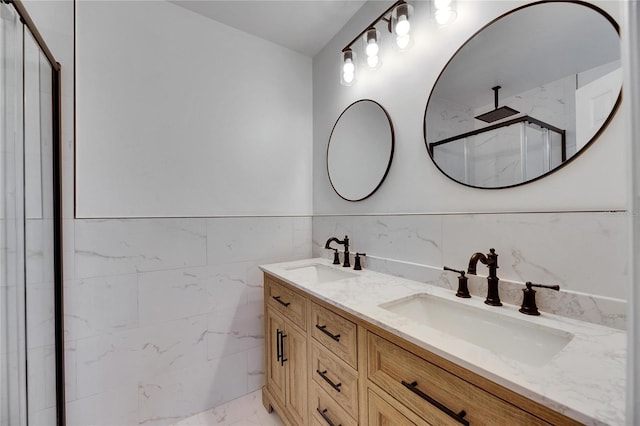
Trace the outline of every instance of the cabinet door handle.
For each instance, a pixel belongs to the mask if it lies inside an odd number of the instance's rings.
[[[324,325],[321,326],[317,324],[316,325],[315,327],[334,340],[338,342],[339,342],[340,338],[340,334],[335,335],[325,329],[328,326]]]
[[[280,361],[282,357],[281,348],[281,337],[280,337],[282,332],[278,329],[276,331],[276,344],[277,358],[277,362],[279,362]]]
[[[326,376],[327,370],[321,371],[318,368],[316,371],[318,375],[326,381],[330,386],[338,392],[341,392],[341,383],[335,383],[330,379]]]
[[[271,297],[279,303],[286,307],[287,307],[292,303],[288,302],[284,302],[281,300],[281,296],[273,296]]]
[[[289,360],[285,358],[284,355],[284,338],[286,338],[288,336],[281,331],[280,334],[280,342],[281,348],[280,350],[281,354],[280,363],[281,361],[281,366],[284,366],[284,363]]]
[[[469,421],[463,418],[467,415],[466,411],[462,410],[458,413],[457,413],[445,406],[445,405],[434,399],[417,388],[418,383],[415,381],[409,383],[403,380],[400,382],[409,390],[428,402],[448,415],[463,425],[467,426],[469,425]]]
[[[319,408],[317,408],[317,411],[329,426],[336,426],[326,414],[326,412],[329,410],[327,409],[322,410]],[[340,423],[338,426],[342,426]]]

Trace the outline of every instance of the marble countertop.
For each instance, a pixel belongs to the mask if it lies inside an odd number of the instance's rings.
[[[291,268],[312,264],[321,264],[344,271],[346,268],[332,265],[330,261],[318,258],[260,266],[262,270],[324,301],[368,322],[380,327],[438,355],[587,425],[625,425],[626,347],[626,333],[619,330],[545,313],[537,317],[524,315],[518,312],[518,306],[505,304],[501,307],[486,306],[481,298],[462,299],[455,297],[455,292],[432,284],[438,281],[441,271],[434,269],[433,280],[423,283],[367,270],[357,271],[347,269],[356,276],[335,281],[316,283],[292,273]],[[384,309],[378,306],[417,293],[426,293],[529,322],[562,330],[574,334],[573,339],[545,365],[534,367],[500,355]]]

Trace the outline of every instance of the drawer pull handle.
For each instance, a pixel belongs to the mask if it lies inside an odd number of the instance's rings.
[[[318,368],[316,371],[318,375],[320,375],[332,388],[338,392],[341,392],[341,383],[336,384],[326,376],[327,370],[321,371]]]
[[[282,357],[281,344],[281,330],[277,329],[276,332],[276,346],[277,358],[277,362],[281,362],[280,361]]]
[[[417,388],[418,382],[413,380],[412,384],[402,380],[402,385],[420,397],[436,407],[463,425],[468,426],[470,422],[464,418],[467,413],[463,410],[457,413],[447,407],[434,399]]]
[[[288,337],[287,336],[284,332],[280,331],[280,354],[281,352],[280,360],[281,366],[284,366],[284,363],[289,360],[284,357],[284,338]]]
[[[328,425],[332,426],[336,426],[329,418],[326,414],[326,411],[327,413],[328,409],[321,410],[320,408],[317,408],[317,411],[322,417],[326,422]],[[342,426],[340,423],[338,426]]]
[[[316,324],[316,326],[315,327],[334,340],[338,342],[340,341],[340,334],[335,335],[330,332],[326,330],[327,325],[323,325],[321,326]]]
[[[271,297],[279,303],[286,307],[287,307],[292,303],[288,302],[284,302],[281,300],[281,296],[273,296]]]

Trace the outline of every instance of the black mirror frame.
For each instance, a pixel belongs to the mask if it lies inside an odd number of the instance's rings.
[[[456,55],[474,38],[480,33],[497,21],[511,14],[526,8],[542,4],[551,3],[571,3],[587,7],[597,12],[607,19],[620,37],[620,29],[619,25],[612,16],[602,9],[595,5],[579,0],[541,0],[539,1],[520,6],[507,12],[492,20],[482,27],[467,39],[454,53],[440,72],[431,90],[426,106],[422,124],[423,130],[423,137],[428,154],[433,163],[439,171],[449,179],[461,185],[472,188],[486,190],[496,190],[516,187],[531,183],[548,176],[560,170],[577,158],[593,144],[607,128],[621,105],[623,94],[623,87],[622,85],[616,101],[611,111],[600,128],[584,146],[572,156],[560,165],[549,171],[529,180],[511,185],[496,187],[482,187],[468,184],[457,180],[448,175],[435,161],[429,149],[429,144],[427,141],[426,120],[428,107],[435,88],[442,75]]]
[[[365,99],[360,99],[352,103],[345,108],[336,120],[332,128],[327,146],[326,155],[325,159],[327,175],[332,188],[339,197],[347,201],[354,202],[365,200],[373,195],[381,186],[385,180],[389,172],[393,159],[395,148],[395,132],[393,123],[387,110],[379,103],[371,99]],[[360,102],[371,102],[377,105],[384,113],[388,121],[391,133],[391,147],[389,155],[389,160],[385,171],[380,181],[372,191],[364,197],[357,199],[350,199],[343,196],[336,188],[329,172],[329,160],[328,156],[332,137],[336,127],[341,118],[351,107]]]

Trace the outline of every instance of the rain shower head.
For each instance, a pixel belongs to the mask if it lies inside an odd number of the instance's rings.
[[[492,123],[494,122],[508,117],[519,113],[520,112],[506,106],[498,107],[498,92],[501,86],[496,86],[491,89],[494,91],[494,97],[495,109],[493,110],[475,117],[475,118],[488,123]]]

